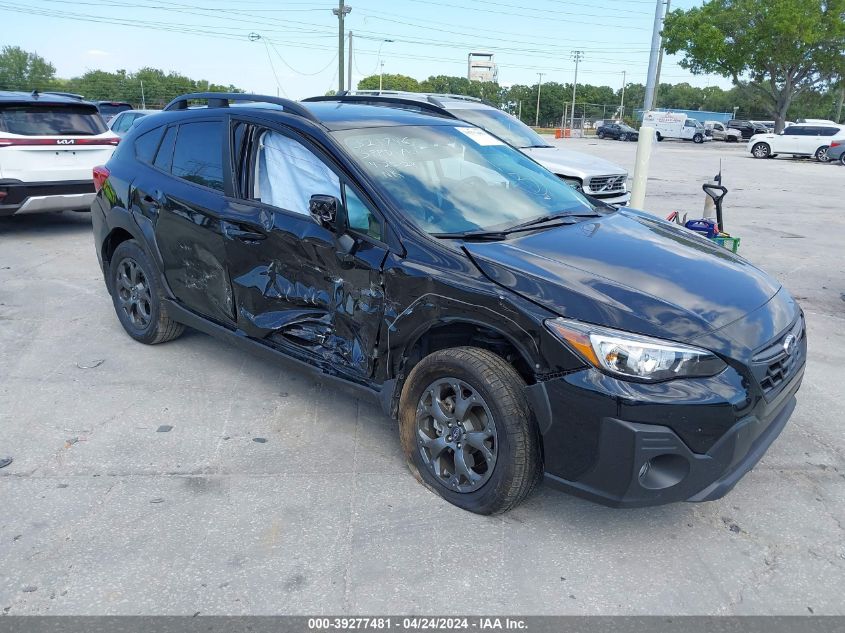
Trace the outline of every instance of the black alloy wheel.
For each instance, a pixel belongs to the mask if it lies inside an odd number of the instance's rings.
[[[144,330],[149,326],[152,316],[152,298],[150,286],[143,271],[135,260],[130,257],[125,257],[116,265],[115,291],[117,300],[121,308],[133,326],[139,330]]]
[[[498,451],[497,430],[490,408],[476,389],[466,382],[453,377],[444,377],[434,381],[425,389],[417,407],[416,421],[419,449],[423,460],[438,483],[451,490],[461,493],[473,492],[487,483],[495,467]]]

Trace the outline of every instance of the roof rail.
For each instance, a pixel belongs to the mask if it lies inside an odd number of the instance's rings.
[[[319,119],[306,108],[299,103],[290,99],[246,93],[229,93],[203,92],[185,94],[175,98],[164,107],[163,111],[184,110],[188,109],[188,102],[192,100],[207,100],[209,108],[228,108],[231,101],[239,101],[276,104],[282,106],[285,111],[300,116],[316,123],[320,123]]]
[[[401,96],[421,98],[436,98],[440,99],[444,98],[476,102],[484,102],[479,98],[471,96],[448,93],[432,93],[389,90],[356,90],[354,91],[344,91],[343,94],[350,95],[396,96]]]
[[[365,94],[351,94],[345,90],[334,95],[326,96],[319,96],[303,99],[303,102],[322,102],[339,101],[357,103],[369,105],[394,105],[417,109],[449,118],[458,118],[451,113],[444,109],[441,102],[436,99],[420,93],[400,93],[387,94],[383,91],[379,94],[373,94],[379,91]],[[416,98],[405,97],[405,94],[415,94]]]

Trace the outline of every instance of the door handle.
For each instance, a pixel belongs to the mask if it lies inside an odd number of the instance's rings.
[[[263,240],[266,238],[266,234],[253,230],[241,228],[234,224],[227,222],[223,222],[222,231],[225,237],[231,239],[235,239],[246,242],[254,242]]]

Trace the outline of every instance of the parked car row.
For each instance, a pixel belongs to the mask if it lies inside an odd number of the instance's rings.
[[[457,100],[344,94],[295,102],[275,97],[210,93],[178,97],[159,115],[145,117],[132,127],[109,161],[96,169],[97,195],[92,208],[94,247],[117,318],[128,335],[140,343],[159,344],[176,338],[188,326],[314,373],[321,379],[377,402],[396,423],[410,471],[426,486],[456,506],[485,515],[507,511],[528,496],[543,477],[554,486],[611,506],[639,506],[721,498],[752,468],[787,425],[803,375],[807,345],[802,308],[778,282],[733,253],[649,213],[611,207],[585,195],[531,158],[530,147],[516,148],[497,134],[469,123]],[[465,100],[466,108],[515,134],[516,124]],[[187,107],[202,98],[208,108]]]

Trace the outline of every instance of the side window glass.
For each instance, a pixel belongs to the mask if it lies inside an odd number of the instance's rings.
[[[167,172],[171,172],[172,159],[177,130],[176,126],[172,126],[167,129],[157,153],[153,165]]]
[[[163,128],[156,128],[137,137],[134,144],[136,158],[146,163],[152,163],[155,153],[163,134]]]
[[[194,183],[218,190],[224,191],[222,156],[222,123],[214,121],[197,122],[180,124],[173,155],[171,173],[175,176]]]
[[[367,235],[376,239],[382,239],[380,223],[372,212],[351,187],[344,185],[344,191],[349,227],[356,231]]]
[[[268,131],[261,134],[258,150],[257,170],[253,192],[253,198],[288,211],[308,215],[310,197],[315,194],[330,195],[341,199],[339,176],[317,156],[297,141],[277,132]]]
[[[832,136],[836,135],[839,130],[837,128],[827,127],[823,127],[819,129],[822,136]]]

